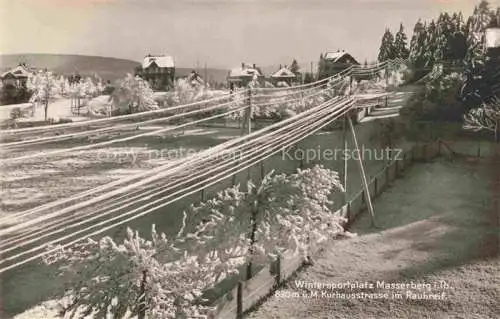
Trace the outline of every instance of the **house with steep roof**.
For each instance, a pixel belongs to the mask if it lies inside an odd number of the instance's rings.
[[[31,74],[33,74],[33,70],[29,68],[26,64],[22,63],[16,67],[10,70],[3,73],[0,77],[3,85],[12,85],[16,87],[25,87],[28,79]]]
[[[500,28],[487,28],[485,32],[485,36],[486,48],[489,49],[496,48],[500,48]]]
[[[319,79],[327,78],[341,72],[350,67],[354,65],[360,65],[360,63],[350,54],[342,50],[342,51],[338,50],[337,52],[328,52],[322,56],[324,57],[320,62],[318,72]]]
[[[149,54],[144,57],[143,61],[140,66],[136,68],[135,73],[138,76],[149,82],[152,89],[157,91],[166,90],[172,88],[174,84],[175,74],[175,64],[173,58],[169,56],[153,56]]]
[[[500,28],[496,27],[495,28],[491,27],[493,28],[487,28],[485,32],[485,44],[486,54],[492,57],[496,56],[500,56]]]
[[[280,82],[284,82],[291,86],[294,82],[298,81],[297,75],[290,70],[286,65],[283,68],[280,64],[279,70],[270,75],[270,82],[274,85],[275,85]]]
[[[254,64],[250,66],[242,62],[241,67],[232,69],[229,72],[227,80],[230,86],[244,87],[248,85],[252,81],[255,76],[259,82],[263,82],[264,76],[260,68],[259,68]]]

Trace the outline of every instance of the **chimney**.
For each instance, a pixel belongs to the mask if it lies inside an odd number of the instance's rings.
[[[282,65],[280,63],[279,68],[280,69],[282,69]]]
[[[256,69],[256,64],[254,62],[253,67],[253,69]]]
[[[241,64],[241,68],[244,69],[245,67],[245,65],[243,61]]]

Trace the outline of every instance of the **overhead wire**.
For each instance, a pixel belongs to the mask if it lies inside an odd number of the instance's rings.
[[[122,224],[131,220],[132,220],[158,209],[158,207],[155,207],[155,208],[131,217],[124,221],[119,222],[119,224]],[[116,224],[109,226],[105,228],[97,231],[89,235],[84,237],[83,239],[94,235],[102,232],[108,229],[116,226]],[[11,265],[0,270],[0,273],[12,268],[15,265]],[[33,260],[33,258],[37,258],[41,256],[40,255],[36,255],[38,256],[31,257],[26,260],[21,263],[24,263]],[[118,216],[118,218],[123,216],[124,215],[132,214],[129,211],[128,213],[122,214]],[[80,233],[84,230],[80,230],[75,233],[71,233],[74,235],[78,233]],[[51,242],[44,245],[45,246],[49,245],[54,243],[55,242]],[[100,224],[105,223],[110,221],[111,220],[107,220],[105,221],[100,223]],[[164,203],[160,206],[164,206],[169,203]],[[222,173],[223,174],[227,174],[227,170]],[[177,200],[180,198],[176,197],[173,201]],[[202,181],[201,184],[206,183],[206,181]],[[250,166],[254,165],[256,163],[251,163]],[[111,219],[112,220],[118,219],[116,217]],[[68,245],[75,242],[75,241],[72,242],[65,245]],[[12,260],[13,257],[9,257],[9,260]],[[99,225],[95,225],[90,228],[92,228],[97,226]],[[78,239],[76,242],[81,240],[82,238]],[[28,252],[23,252],[24,255]],[[215,177],[212,177],[208,179],[212,179]],[[221,181],[219,180],[214,183]],[[59,239],[58,241],[62,240],[63,239]],[[227,175],[230,176],[231,174]],[[193,193],[196,192],[195,190]],[[225,178],[228,176],[224,177]],[[183,195],[186,196],[188,195]],[[20,263],[16,264],[17,265]]]

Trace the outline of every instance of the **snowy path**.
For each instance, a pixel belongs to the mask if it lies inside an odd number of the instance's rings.
[[[375,202],[375,212],[379,229],[370,229],[369,220],[365,214],[350,231],[359,233],[357,238],[333,242],[317,257],[314,265],[300,273],[285,287],[279,290],[255,312],[250,314],[248,318],[469,318],[494,318],[500,311],[498,303],[500,281],[497,275],[500,269],[498,257],[498,213],[491,205],[491,194],[487,184],[488,176],[482,164],[461,164],[440,160],[435,163],[422,164],[411,168],[404,180],[397,180],[394,185]],[[348,300],[328,297],[321,292],[351,293],[350,289],[339,290],[323,289],[306,291],[297,287],[297,280],[316,283],[374,282],[379,281],[409,283],[412,279],[416,282],[439,283],[427,294],[446,292],[445,300],[406,300],[406,290],[402,290],[403,300],[362,299]],[[310,296],[312,291],[317,291],[319,297],[310,298],[291,296],[298,291]],[[439,281],[445,281],[449,288],[441,288]],[[378,290],[390,295],[396,290]],[[377,291],[368,289],[367,293]]]

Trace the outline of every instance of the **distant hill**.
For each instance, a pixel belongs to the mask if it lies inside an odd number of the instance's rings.
[[[51,54],[2,54],[0,57],[0,70],[5,71],[14,67],[23,61],[33,68],[46,68],[58,74],[69,75],[77,71],[81,76],[89,76],[96,74],[105,80],[114,81],[123,77],[128,73],[133,73],[135,68],[141,64],[136,61],[106,57],[81,55]],[[207,70],[208,80],[212,79],[218,82],[225,82],[228,72],[228,70],[208,68]],[[193,69],[180,67],[176,69],[176,76],[187,76]],[[205,73],[204,69],[200,69],[198,73],[203,77]]]

